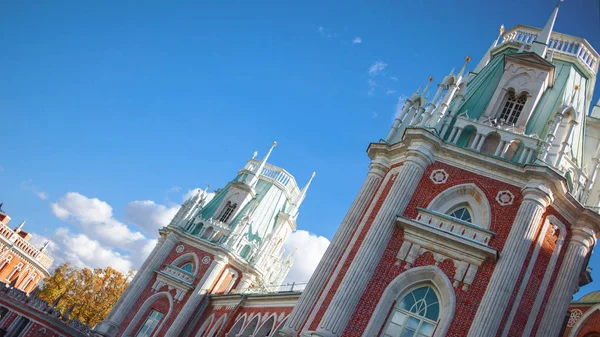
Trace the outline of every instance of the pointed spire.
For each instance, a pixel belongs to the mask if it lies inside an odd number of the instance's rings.
[[[51,241],[46,241],[40,249],[40,252],[42,252],[46,250],[50,242]]]
[[[503,35],[504,31],[504,25],[501,25],[500,30],[499,28],[499,33],[496,37],[484,56],[483,57],[479,62],[473,71],[473,73],[477,74],[488,64],[491,59],[491,53],[492,51],[497,45],[499,38]]]
[[[562,0],[559,0],[551,15],[543,29],[538,35],[536,40],[533,43],[532,47],[532,51],[541,56],[545,58],[548,44],[550,40],[553,29],[557,16],[559,7]]]
[[[20,224],[15,230],[16,233],[19,233],[22,229],[26,221],[25,220],[20,223]]]
[[[457,81],[458,83],[458,79],[461,78],[465,70],[468,63],[470,62],[471,58],[470,56],[466,56],[465,61],[459,72],[457,76]]]
[[[316,175],[316,172],[313,172],[308,182],[302,190],[302,191],[298,199],[298,201],[296,207],[296,212],[305,198],[307,191],[312,181]]]
[[[262,160],[256,169],[253,176],[249,183],[250,186],[253,187],[255,186],[258,180],[258,178],[262,171],[268,159],[277,143],[278,142],[274,141],[270,149],[263,159]]]
[[[423,91],[422,95],[426,95],[429,85],[431,84],[434,78],[432,77],[434,76],[430,76],[428,80],[428,82],[425,87]]]

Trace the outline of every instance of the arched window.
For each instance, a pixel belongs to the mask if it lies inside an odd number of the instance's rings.
[[[155,310],[152,310],[147,317],[144,323],[136,335],[136,337],[147,337],[151,336],[153,332],[154,332],[160,321],[163,317],[163,314]]]
[[[187,262],[179,268],[189,273],[193,273],[193,264],[191,262]]]
[[[7,280],[12,282],[12,281],[18,277],[17,271],[18,273],[23,267],[23,263],[19,262],[14,268],[10,275],[7,278]]]
[[[388,319],[388,321],[382,333],[382,336],[389,337],[402,337],[406,336],[425,337],[433,336],[440,314],[440,306],[438,297],[432,287],[427,286],[418,288],[410,292],[400,301],[395,305]]]
[[[460,220],[471,223],[472,221],[472,217],[471,213],[467,207],[463,206],[461,206],[450,211],[448,214],[449,215]]]
[[[223,211],[219,219],[219,221],[223,222],[227,222],[237,206],[237,204],[233,204],[229,201],[228,200],[226,208]]]
[[[518,97],[513,90],[509,90],[507,96],[506,101],[502,110],[499,117],[500,121],[512,125],[516,123],[520,115],[527,100],[527,93],[521,93]]]

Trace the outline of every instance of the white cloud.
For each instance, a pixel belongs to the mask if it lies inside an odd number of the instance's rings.
[[[376,89],[377,84],[374,80],[370,79],[368,79],[369,90],[368,93],[369,96],[373,96],[375,92],[375,87]]]
[[[55,259],[54,267],[66,262],[69,262],[79,267],[98,268],[104,268],[108,266],[125,273],[134,268],[134,264],[130,261],[129,256],[125,256],[120,253],[105,247],[99,242],[90,238],[84,234],[78,234],[72,233],[66,228],[60,227],[55,232],[53,238],[55,241],[56,245],[51,245],[50,253]]]
[[[184,202],[191,198],[193,196],[200,190],[202,189],[198,188],[193,188],[195,189],[188,190],[183,196],[183,197],[182,201]],[[213,192],[208,192],[206,198],[205,204],[212,200],[213,197],[214,199],[215,193]]]
[[[354,38],[352,42],[352,44],[360,44],[362,43],[362,39],[361,38],[357,36],[357,37]]]
[[[386,91],[386,95],[390,95],[396,93],[396,90],[393,90],[388,88]]]
[[[167,191],[171,192],[175,192],[177,193],[181,191],[181,187],[179,186],[173,186]]]
[[[297,248],[298,250],[295,255],[294,263],[284,282],[285,283],[289,283],[293,282],[300,283],[307,283],[321,259],[330,242],[327,238],[321,236],[317,236],[304,230],[298,230],[290,235],[284,245],[286,252],[291,252]]]
[[[176,214],[180,207],[179,205],[175,205],[168,207],[164,205],[157,204],[153,201],[149,200],[144,200],[142,201],[134,201],[127,204],[125,211],[125,220],[139,227],[145,233],[149,235],[155,236],[158,229],[168,225],[171,220]]]
[[[373,77],[377,75],[383,71],[387,66],[387,64],[382,62],[383,61],[378,61],[371,65],[368,72],[369,76],[371,76]]]
[[[26,180],[28,181],[23,181],[21,184],[21,189],[25,190],[30,191],[39,198],[39,199],[44,200],[48,199],[48,194],[45,192],[40,190],[33,184],[32,180]]]
[[[55,203],[50,204],[53,212],[59,219],[70,222],[83,230],[84,234],[89,235],[105,245],[133,251],[137,250],[141,242],[145,240],[144,235],[138,231],[133,231],[125,224],[113,218],[112,207],[105,202],[95,198],[89,198],[76,192],[69,192]]]
[[[375,119],[379,116],[378,115],[374,110],[372,113],[372,118]]]
[[[400,80],[396,77],[393,76],[389,78],[394,81],[398,81]]]

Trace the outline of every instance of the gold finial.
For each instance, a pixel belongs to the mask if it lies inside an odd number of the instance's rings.
[[[501,25],[500,30],[500,34],[502,35],[504,33],[505,29],[504,25]]]
[[[430,76],[429,78],[429,82],[432,82],[434,78],[432,77],[434,76]]]
[[[316,176],[316,172],[313,172],[312,174],[312,178],[314,178]]]
[[[258,152],[256,150],[253,154],[252,159],[255,159],[256,155],[257,157]]]
[[[580,87],[579,85],[575,85],[575,91],[577,91],[581,88]]]
[[[277,141],[274,141],[273,144],[273,146],[277,146]]]
[[[467,56],[465,60],[467,63],[471,61],[471,57],[469,56]]]

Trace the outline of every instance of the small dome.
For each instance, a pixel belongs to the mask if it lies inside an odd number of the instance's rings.
[[[600,302],[600,291],[596,291],[588,294],[579,299],[577,302]]]

